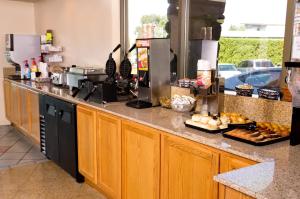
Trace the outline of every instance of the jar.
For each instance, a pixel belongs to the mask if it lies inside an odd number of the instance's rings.
[[[205,60],[198,60],[197,69],[197,86],[210,87],[214,81],[215,75],[215,70],[211,68],[209,61]]]

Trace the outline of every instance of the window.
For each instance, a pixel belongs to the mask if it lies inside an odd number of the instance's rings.
[[[168,18],[167,13],[169,6],[168,0],[128,0],[127,6],[128,8],[127,12],[128,22],[128,43],[131,47],[136,41],[136,39],[143,38],[165,38],[169,37],[168,22]],[[132,74],[137,74],[136,55],[136,51],[134,51],[128,56],[133,66]]]
[[[240,74],[223,76],[225,79],[225,89],[234,90],[236,85],[243,84],[251,84],[254,88],[254,92],[257,93],[257,89],[264,87],[268,88],[279,89],[280,83],[280,75],[282,70],[285,27],[287,4],[287,0],[226,0],[225,10],[224,14],[225,18],[221,33],[219,59],[219,66],[220,66],[224,63],[236,65]],[[223,69],[220,67],[220,75],[222,76]]]

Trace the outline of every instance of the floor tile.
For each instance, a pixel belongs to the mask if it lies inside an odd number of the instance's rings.
[[[0,138],[1,138],[7,134],[9,132],[4,131],[0,131]]]
[[[4,138],[3,136],[0,140],[0,146],[11,146],[15,144],[20,138],[16,137],[11,137],[13,138],[9,137],[7,139],[5,135]]]
[[[70,199],[107,199],[102,194],[88,185],[83,183],[77,183],[75,179],[73,178],[63,170],[52,162],[50,161],[39,163],[40,164],[21,166],[17,167],[0,171],[0,183],[4,185],[0,187],[0,198],[3,199]]]
[[[32,147],[32,144],[31,143],[20,140],[14,144],[7,152],[24,152],[24,153],[29,151]]]
[[[24,157],[23,160],[41,160],[47,158],[40,152],[29,153],[31,152],[27,153]]]
[[[4,168],[9,166],[17,164],[19,161],[20,160],[0,160],[0,168]]]
[[[8,150],[10,150],[8,149],[12,146],[0,146],[0,153],[4,153]]]
[[[0,155],[0,160],[20,160],[24,157],[26,153],[13,153],[8,152],[4,153],[1,157]]]

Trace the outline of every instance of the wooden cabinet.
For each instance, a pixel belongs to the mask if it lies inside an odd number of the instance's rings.
[[[92,109],[78,105],[77,108],[77,129],[78,151],[78,162],[79,172],[87,179],[93,183],[97,185],[97,170],[96,141],[97,141],[96,136],[96,111]]]
[[[8,81],[4,81],[4,89],[5,105],[5,111],[6,117],[10,122],[12,119],[12,103],[11,99],[12,101],[11,95],[12,97],[11,90],[11,83]]]
[[[123,121],[122,124],[122,199],[159,199],[160,181],[160,138],[161,132],[143,125],[127,121]]]
[[[121,199],[121,121],[120,119],[109,114],[98,112],[97,117],[97,179],[97,185],[104,193],[107,197],[114,199]]]
[[[29,123],[30,135],[38,144],[40,141],[40,121],[39,102],[39,94],[36,92],[28,90],[27,93],[27,97],[29,101]]]
[[[28,94],[30,91],[26,89],[20,88],[19,92],[20,100],[20,122],[19,127],[24,133],[28,134],[32,133],[29,131],[31,130],[30,127],[30,99]]]
[[[230,154],[226,153],[222,153],[220,160],[220,173],[222,173],[238,169],[249,166],[256,164],[256,162],[245,158],[240,157]]]
[[[247,159],[240,157],[227,153],[222,153],[220,159],[220,173],[223,173],[238,169],[256,164],[257,162]],[[221,184],[219,184],[219,199],[249,199],[252,197],[249,197],[239,192],[229,188]]]
[[[9,120],[26,135],[34,139],[35,142],[40,143],[40,133],[39,110],[39,95],[38,93],[25,88],[19,86],[8,81],[4,81],[5,102],[6,116],[8,120]]]
[[[161,198],[166,199],[210,199],[217,198],[218,192],[218,184],[213,180],[213,176],[217,175],[219,170],[219,154],[197,143],[171,135],[164,135],[162,138],[162,157]]]
[[[228,187],[225,187],[224,185],[224,193],[223,193],[219,195],[219,199],[253,199],[255,198],[246,195],[240,192],[235,190]]]
[[[20,114],[20,102],[21,104],[20,97],[20,87],[14,84],[11,84],[11,122],[15,124],[16,126],[20,126],[20,119],[21,121]]]

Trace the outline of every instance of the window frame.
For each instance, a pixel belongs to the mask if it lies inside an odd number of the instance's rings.
[[[179,71],[179,78],[187,77],[188,55],[188,41],[189,19],[189,12],[190,0],[181,0],[182,15],[180,24],[181,26],[180,56]],[[283,68],[281,76],[281,87],[287,86],[284,80],[286,75],[286,71],[284,68],[284,62],[290,61],[291,57],[293,30],[293,20],[296,0],[287,0],[287,6],[285,30],[284,43],[283,58],[283,62],[282,64]],[[128,29],[128,0],[120,0],[120,27],[121,33],[120,33],[121,53],[120,52],[121,59],[125,55],[126,49],[130,48],[128,40],[129,36]]]

